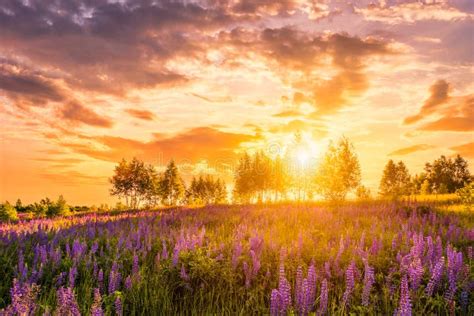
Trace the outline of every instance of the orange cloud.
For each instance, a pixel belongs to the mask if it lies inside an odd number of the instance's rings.
[[[410,147],[401,148],[390,153],[389,152],[389,156],[398,156],[407,155],[415,152],[422,151],[430,149],[435,148],[435,146],[426,144],[417,144],[419,145],[408,146]]]
[[[79,103],[75,102],[70,102],[63,105],[58,111],[58,116],[71,122],[76,123],[91,125],[92,126],[108,128],[112,127],[113,123],[110,119],[103,116],[99,115],[92,110],[83,106]]]
[[[438,106],[443,104],[448,101],[449,85],[445,80],[437,80],[430,88],[430,96],[425,102],[420,110],[418,114],[411,116],[405,118],[404,123],[409,124],[415,123],[423,119],[427,116],[434,113],[437,109]]]
[[[456,146],[450,147],[450,149],[454,151],[460,155],[465,157],[474,158],[474,142],[469,142],[471,143],[468,143]]]
[[[125,112],[138,119],[149,121],[153,121],[155,118],[155,116],[153,112],[146,110],[142,110],[130,108],[126,109],[125,108]]]
[[[258,140],[259,136],[253,135],[224,132],[208,127],[198,127],[173,136],[168,136],[157,134],[154,140],[146,142],[120,137],[109,136],[93,137],[86,138],[91,142],[87,144],[81,143],[64,143],[63,146],[77,153],[83,154],[96,159],[115,162],[123,158],[130,158],[135,156],[148,161],[151,161],[175,159],[179,161],[195,162],[204,159],[214,162],[223,161],[236,158],[236,151],[242,143]]]

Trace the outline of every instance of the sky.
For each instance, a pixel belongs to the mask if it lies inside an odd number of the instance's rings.
[[[109,180],[118,161],[135,156],[160,168],[170,159],[175,159],[185,177],[207,173],[224,177],[230,185],[236,160],[245,151],[283,152],[298,132],[307,141],[315,160],[323,153],[329,141],[345,135],[353,144],[361,162],[362,182],[375,193],[387,159],[404,160],[412,174],[421,172],[425,163],[443,155],[462,154],[474,168],[474,34],[474,2],[470,0],[434,1],[204,0],[148,0],[126,1],[88,0],[2,0],[0,4],[0,200],[32,202],[48,196],[54,198],[62,193],[69,203],[82,204],[112,203]]]

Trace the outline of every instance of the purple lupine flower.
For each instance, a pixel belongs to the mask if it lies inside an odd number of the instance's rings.
[[[237,268],[238,264],[239,257],[241,256],[242,252],[242,245],[240,241],[235,244],[232,256],[232,267],[234,271]]]
[[[132,287],[132,279],[130,275],[126,277],[124,284],[126,290],[130,290]]]
[[[184,265],[181,265],[180,276],[182,280],[186,281],[186,282],[190,280],[190,278],[185,269]]]
[[[331,278],[331,268],[329,260],[328,262],[325,262],[324,267],[324,268],[327,278]]]
[[[270,308],[270,315],[273,316],[277,316],[279,315],[280,307],[280,300],[281,302],[280,294],[278,290],[279,289],[273,289],[271,293]]]
[[[368,306],[369,304],[370,293],[373,285],[375,281],[374,273],[374,269],[370,266],[366,260],[365,259],[364,265],[365,263],[364,276],[364,284],[362,296],[362,305],[364,306]]]
[[[258,273],[260,269],[261,265],[258,255],[254,250],[250,250],[250,254],[252,259],[252,277],[256,276]]]
[[[117,316],[122,316],[123,314],[123,307],[122,302],[120,296],[117,296],[114,302],[115,312]]]
[[[112,266],[112,268],[109,275],[109,280],[108,293],[111,294],[115,292],[119,287],[121,280],[121,275],[119,271],[118,270],[118,265],[115,261]]]
[[[410,287],[411,289],[416,291],[417,290],[419,286],[424,273],[423,265],[422,264],[420,258],[416,257],[411,263],[408,268],[408,272],[410,283]]]
[[[180,251],[181,251],[180,246],[177,242],[173,251],[172,259],[172,263],[173,267],[176,267],[178,263],[179,259]]]
[[[316,292],[316,282],[317,278],[314,262],[311,262],[311,264],[308,270],[307,276],[310,293],[311,296],[315,298]]]
[[[58,273],[60,274],[56,276],[56,280],[55,283],[56,287],[60,287],[60,286],[64,285],[65,280],[67,273],[65,272],[60,272],[62,273]]]
[[[328,303],[328,287],[327,280],[325,279],[323,279],[321,286],[320,303],[317,315],[325,315],[327,311]]]
[[[355,264],[353,260],[350,265],[348,267],[346,271],[346,286],[345,291],[343,295],[343,306],[347,306],[350,300],[353,291],[355,286]]]
[[[399,307],[397,311],[397,316],[412,316],[411,305],[410,292],[408,286],[408,282],[406,274],[404,274],[401,281],[400,290],[400,300]]]
[[[103,310],[102,309],[102,300],[99,288],[95,288],[94,291],[94,300],[91,309],[91,315],[94,316],[103,316],[104,314]]]
[[[285,276],[285,272],[283,264],[280,265],[279,278],[279,289],[278,289],[280,296],[280,311],[281,313],[286,315],[286,313],[290,307],[291,305],[291,287],[288,281]]]
[[[448,244],[447,251],[447,267],[448,281],[449,285],[448,290],[445,295],[447,301],[452,302],[456,293],[457,287],[457,281],[459,273],[462,269],[463,265],[463,256],[462,252],[457,252]]]
[[[62,287],[57,290],[57,308],[55,312],[56,314],[61,315],[80,316],[79,308],[72,288],[68,287],[66,288]]]
[[[248,263],[245,260],[243,263],[243,269],[245,277],[245,285],[248,289],[250,286],[250,285],[252,277],[252,272],[250,268],[249,267]]]
[[[435,289],[441,278],[443,273],[444,261],[444,257],[441,257],[438,261],[433,270],[432,275],[428,284],[426,288],[426,295],[431,296],[432,296]]]
[[[132,273],[134,276],[139,274],[139,260],[137,255],[135,254],[134,253],[133,260],[132,269]]]
[[[25,280],[27,276],[28,270],[28,269],[24,262],[24,256],[22,251],[20,250],[18,254],[18,279],[21,281]]]
[[[162,243],[162,252],[161,257],[163,260],[167,260],[169,256],[166,243],[164,240]]]
[[[75,284],[75,280],[77,275],[77,268],[76,266],[72,266],[69,271],[68,278],[68,285],[70,288],[74,288]]]
[[[102,269],[100,269],[98,273],[97,279],[98,281],[99,287],[100,289],[104,289],[104,285],[103,282],[104,278],[104,274]]]
[[[11,303],[5,310],[5,315],[34,315],[37,307],[36,303],[36,299],[39,291],[39,286],[35,284],[21,283],[14,279],[12,288],[10,289]]]

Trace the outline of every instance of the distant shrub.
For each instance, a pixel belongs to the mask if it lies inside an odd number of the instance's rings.
[[[18,217],[17,212],[14,206],[12,206],[7,200],[5,203],[0,205],[0,220],[5,221],[14,221],[18,220]]]
[[[474,202],[474,182],[470,182],[472,183],[468,184],[462,188],[457,190],[456,192],[459,197],[461,201],[465,206],[467,210],[470,210],[472,205]]]

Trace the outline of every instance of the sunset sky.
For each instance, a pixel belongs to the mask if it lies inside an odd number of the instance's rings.
[[[244,150],[264,149],[271,152],[284,149],[298,131],[311,146],[315,160],[325,149],[329,140],[345,135],[353,142],[361,163],[362,182],[376,192],[383,167],[388,159],[404,160],[412,174],[422,171],[424,163],[442,155],[462,154],[474,167],[474,0],[434,1],[409,1],[199,0],[112,1],[100,0],[2,0],[0,7],[0,200],[34,202],[46,196],[55,198],[62,193],[68,202],[79,204],[110,202],[108,178],[112,175],[114,166],[120,159],[135,156],[160,166],[173,157],[187,176],[203,172],[220,174],[231,183],[234,162]]]

